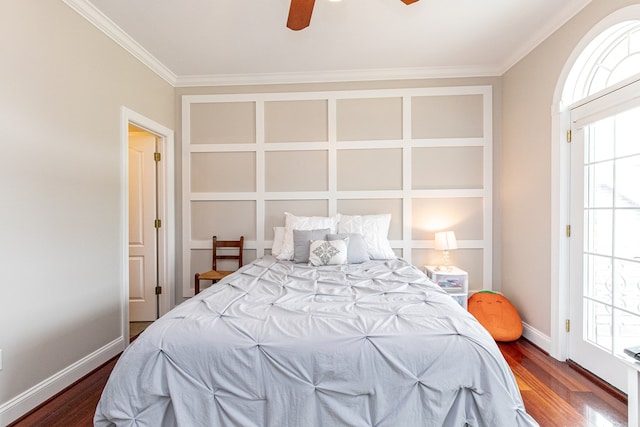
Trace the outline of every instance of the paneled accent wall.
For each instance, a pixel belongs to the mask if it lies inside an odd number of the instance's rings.
[[[182,97],[183,143],[182,189],[183,199],[183,293],[185,297],[193,295],[193,274],[210,268],[211,235],[227,240],[245,235],[246,261],[269,253],[273,237],[273,227],[284,225],[284,211],[299,215],[367,214],[392,213],[392,221],[388,237],[396,253],[421,268],[426,264],[440,264],[442,253],[433,249],[434,231],[455,230],[460,249],[450,252],[452,263],[469,272],[471,290],[490,289],[492,273],[492,102],[490,85],[407,89],[215,95],[186,95]]]

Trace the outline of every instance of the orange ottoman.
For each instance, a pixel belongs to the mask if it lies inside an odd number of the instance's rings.
[[[523,330],[522,321],[514,305],[505,297],[499,293],[491,291],[480,291],[471,296],[468,301],[468,310],[488,331],[493,338],[497,341],[503,342],[516,341],[522,334]]]

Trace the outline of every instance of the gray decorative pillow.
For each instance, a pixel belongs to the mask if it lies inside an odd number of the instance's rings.
[[[294,256],[293,258],[295,263],[305,263],[309,262],[309,256],[310,242],[313,240],[324,240],[327,234],[331,232],[327,227],[326,229],[304,230],[293,230],[294,246]]]
[[[326,239],[330,241],[335,240],[343,240],[348,238],[347,257],[347,262],[350,264],[357,264],[369,261],[368,247],[366,242],[361,234],[353,233],[342,233],[338,234],[328,234]]]
[[[320,240],[315,240],[310,243],[309,264],[313,266],[333,265],[342,264],[346,264],[347,258],[347,244],[345,240],[336,240],[332,241]]]

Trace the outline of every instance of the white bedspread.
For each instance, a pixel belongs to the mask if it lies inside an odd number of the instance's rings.
[[[150,326],[121,356],[103,392],[95,414],[95,426],[271,426],[275,427],[340,426],[475,426],[506,427],[538,425],[525,411],[516,382],[494,341],[478,322],[421,272],[401,259],[315,268],[263,257],[179,306]]]

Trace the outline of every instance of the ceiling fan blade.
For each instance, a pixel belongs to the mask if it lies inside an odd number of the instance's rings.
[[[419,0],[400,0],[407,5],[417,2]]]
[[[295,31],[301,30],[309,26],[314,5],[315,0],[291,0],[289,13],[287,23],[287,27]]]

